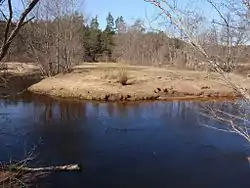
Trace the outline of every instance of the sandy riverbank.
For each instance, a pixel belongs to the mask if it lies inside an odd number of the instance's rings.
[[[156,100],[164,100],[194,98],[205,98],[212,97],[216,98],[221,97],[233,97],[239,95],[233,91],[233,89],[225,85],[220,75],[213,73],[209,75],[207,72],[197,71],[182,70],[171,67],[160,68],[140,66],[129,66],[111,63],[97,63],[95,64],[83,64],[76,67],[74,69],[71,73],[65,74],[60,74],[54,77],[48,78],[28,88],[29,91],[40,94],[66,98],[73,98],[89,100],[116,101]],[[234,74],[230,74],[230,76],[235,83],[240,84],[243,88],[250,89],[250,78],[244,77]],[[119,80],[124,76],[128,78],[126,85],[122,85]]]

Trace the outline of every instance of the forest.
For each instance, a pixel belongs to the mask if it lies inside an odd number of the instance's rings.
[[[38,62],[44,75],[51,76],[61,72],[69,72],[73,66],[83,62],[124,62],[129,64],[162,66],[167,65],[173,65],[179,67],[197,70],[206,70],[210,68],[204,63],[205,58],[186,41],[182,34],[178,37],[172,36],[167,32],[149,27],[145,20],[137,18],[133,23],[127,23],[123,16],[113,17],[111,12],[107,15],[105,28],[100,28],[98,17],[87,18],[83,13],[77,11],[76,5],[72,5],[71,1],[64,0],[53,3],[49,1],[39,5],[37,9],[33,11],[34,18],[26,25],[21,30],[11,45],[11,48],[4,61]],[[197,33],[196,38],[209,55],[211,59],[215,59],[223,65],[223,70],[230,71],[236,67],[238,71],[242,71],[246,69],[234,64],[240,61],[244,63],[248,62],[248,46],[241,46],[242,39],[246,33],[233,33],[238,40],[237,45],[223,45],[224,41],[229,41],[228,36],[225,32],[226,27],[218,27],[215,31],[215,27],[210,27],[201,32],[199,24],[204,21],[203,18],[190,13],[190,17],[186,19],[187,25],[192,25],[192,32]],[[2,17],[0,24],[0,39],[3,39],[6,22]],[[11,27],[14,28],[16,23],[12,20]],[[230,35],[232,44],[232,36]]]

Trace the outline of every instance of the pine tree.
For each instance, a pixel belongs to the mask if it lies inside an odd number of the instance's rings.
[[[96,61],[98,56],[102,54],[102,50],[101,35],[101,31],[99,28],[99,24],[97,16],[91,19],[90,26],[87,26],[85,29],[84,35],[84,39],[85,55],[89,58],[87,59],[91,59],[91,61]]]
[[[106,19],[107,23],[107,24],[102,36],[103,36],[102,39],[103,49],[104,55],[109,59],[106,59],[106,61],[110,61],[112,56],[112,49],[114,45],[113,39],[114,33],[115,35],[114,19],[111,13],[109,13]]]
[[[84,49],[84,61],[93,61],[92,56],[91,58],[90,47],[91,49],[90,42],[90,29],[89,25],[87,25],[84,27],[83,34],[82,32],[83,36],[82,38]]]
[[[118,34],[123,33],[127,32],[126,31],[126,25],[124,20],[122,16],[118,17],[115,21],[115,29]]]
[[[105,31],[111,33],[109,34],[114,34],[115,29],[114,26],[114,19],[111,13],[109,11],[109,13],[106,19],[107,23]]]
[[[90,23],[90,29],[93,30],[98,30],[99,29],[99,25],[98,18],[96,15],[94,18],[93,17]]]

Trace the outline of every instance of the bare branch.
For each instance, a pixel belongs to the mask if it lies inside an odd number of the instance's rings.
[[[233,89],[237,92],[241,94],[246,100],[250,100],[250,97],[249,93],[248,93],[238,85],[231,80],[220,65],[217,62],[210,60],[210,57],[203,47],[201,46],[195,38],[195,37],[190,34],[182,24],[181,22],[178,14],[172,6],[165,0],[145,0],[143,1],[148,2],[159,8],[166,16],[167,18],[171,20],[174,25],[182,31],[183,31],[186,36],[188,37],[189,41],[190,44],[195,48],[204,56],[208,63],[215,71],[219,73],[227,84]],[[173,18],[170,12],[166,10],[167,9],[162,6],[163,2],[177,17],[177,20]]]
[[[6,0],[0,0],[0,7],[4,2]]]
[[[8,18],[7,17],[1,9],[0,11],[5,20],[8,21]]]
[[[27,21],[26,21],[22,23],[21,27],[22,27],[33,20],[34,19],[36,18],[34,17],[29,18]]]
[[[9,17],[5,28],[5,32],[4,37],[3,46],[5,46],[8,39],[8,35],[10,28],[13,16],[13,12],[12,7],[11,0],[8,0],[8,5],[9,13]]]
[[[242,0],[242,2],[247,8],[248,9],[250,10],[250,1],[248,0]]]
[[[9,49],[10,45],[15,37],[16,37],[23,25],[27,16],[36,5],[39,1],[40,0],[32,0],[27,7],[23,12],[20,17],[19,20],[16,25],[14,29],[8,37],[8,32],[9,30],[6,25],[5,35],[7,33],[7,37],[5,36],[5,41],[2,46],[0,50],[0,62],[4,58],[7,53]],[[12,11],[11,0],[8,0],[8,2],[10,14],[9,22],[11,23],[12,17]]]
[[[216,5],[210,0],[208,0],[206,1],[212,5],[212,6],[216,11],[222,19],[226,25],[228,28],[229,26],[229,24],[227,20],[223,15]]]

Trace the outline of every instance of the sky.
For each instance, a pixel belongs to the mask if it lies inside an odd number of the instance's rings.
[[[149,3],[144,2],[144,0],[85,0],[84,6],[84,10],[83,11],[87,13],[88,16],[92,17],[96,15],[97,15],[99,19],[100,25],[102,28],[105,27],[106,21],[106,17],[108,14],[108,12],[111,12],[114,17],[115,18],[119,16],[123,16],[126,22],[131,23],[136,19],[139,18],[145,19],[149,18],[153,18],[157,13],[157,10],[159,13],[159,10]],[[206,4],[204,0],[179,0],[178,3],[178,7],[182,8],[189,7],[195,8],[200,11],[200,13],[208,15],[211,15],[211,7],[210,7]],[[168,2],[172,1],[174,0],[168,0],[170,1]]]
[[[106,23],[106,17],[110,11],[114,17],[115,18],[122,15],[127,22],[131,22],[137,18],[142,18],[146,17],[145,15],[150,13],[151,15],[154,11],[154,8],[150,5],[146,3],[142,0],[85,0],[85,10],[91,17],[96,15],[98,16],[101,27],[103,27]]]
[[[78,11],[82,12],[87,18],[91,18],[97,15],[101,29],[105,28],[106,22],[106,17],[110,11],[115,19],[119,16],[123,16],[125,21],[130,24],[134,22],[135,20],[139,18],[147,22],[155,17],[160,10],[149,3],[147,3],[143,0],[77,0],[79,5]],[[216,15],[210,11],[213,9],[205,3],[205,0],[177,0],[177,4],[178,8],[185,9],[192,7],[195,11],[199,11],[200,14],[212,16],[210,15]],[[14,9],[18,10],[22,10],[23,6],[22,1],[24,0],[12,0],[13,6],[14,4]],[[175,0],[168,0],[168,2],[172,2]]]

